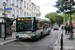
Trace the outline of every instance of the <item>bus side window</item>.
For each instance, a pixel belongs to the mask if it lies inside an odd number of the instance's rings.
[[[44,27],[39,24],[37,24],[37,30],[44,29],[42,28]]]
[[[37,30],[41,29],[40,28],[40,25],[38,23],[37,25]]]
[[[46,29],[47,27],[47,26],[44,22],[43,29]]]

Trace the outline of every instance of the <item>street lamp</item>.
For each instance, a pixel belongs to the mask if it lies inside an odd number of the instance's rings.
[[[4,12],[4,18],[5,16],[5,8],[7,4],[6,2],[3,2]],[[5,18],[4,21],[5,23]]]
[[[4,12],[4,18],[5,16],[5,8],[7,4],[6,2],[3,2]],[[6,40],[6,36],[5,34],[4,40]],[[5,23],[5,18],[4,21]],[[3,21],[2,20],[2,22],[3,22]]]

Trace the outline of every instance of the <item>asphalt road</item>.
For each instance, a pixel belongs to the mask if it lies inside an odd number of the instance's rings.
[[[0,50],[53,50],[53,45],[56,41],[58,37],[61,32],[61,30],[53,30],[55,31],[52,30],[50,35],[47,35],[40,39],[36,40],[28,40],[30,39],[19,41],[15,41],[2,46],[0,46]]]

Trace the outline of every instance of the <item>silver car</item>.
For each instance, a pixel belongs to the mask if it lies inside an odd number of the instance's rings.
[[[53,30],[59,30],[59,25],[58,24],[54,24],[53,26]]]

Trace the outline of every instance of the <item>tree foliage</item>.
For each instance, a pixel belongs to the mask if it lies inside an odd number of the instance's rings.
[[[66,12],[67,11],[72,10],[72,6],[74,6],[75,4],[74,0],[58,0],[57,2],[56,0],[56,5],[54,6],[60,10],[57,10],[58,13],[62,12]]]
[[[53,26],[54,23],[58,23],[59,25],[62,24],[63,20],[63,17],[59,15],[55,12],[51,12],[53,13],[46,14],[46,16],[45,17],[49,19],[50,21],[51,19],[51,23]]]

